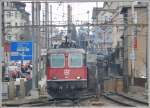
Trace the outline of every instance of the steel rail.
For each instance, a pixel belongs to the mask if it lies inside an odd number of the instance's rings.
[[[125,103],[121,101],[119,101],[110,97],[106,94],[103,94],[104,97],[116,103],[120,104],[124,106],[135,107],[135,106]]]
[[[106,98],[112,101],[114,101],[114,102],[118,103],[124,106],[136,107],[137,104],[139,104],[143,106],[144,105],[144,106],[147,106],[148,104],[145,104],[145,103],[136,100],[136,99],[133,99],[133,98],[128,98],[121,95],[118,95],[117,93],[106,93],[102,95]],[[113,96],[116,96],[115,98]],[[119,96],[117,97],[117,96]],[[124,102],[124,101],[126,101]],[[112,96],[111,96],[112,95]],[[119,99],[120,98],[120,99]],[[122,100],[121,99],[122,99]],[[128,101],[127,101],[128,100]],[[134,104],[133,104],[134,103]]]
[[[130,97],[126,95],[119,93],[116,94],[120,96],[121,96],[130,100],[140,103],[145,105],[149,105],[148,102],[146,102],[141,100],[135,99],[137,98]]]
[[[86,94],[87,93],[83,94],[78,98],[72,99],[74,98],[66,98],[60,99],[58,98],[49,100],[47,97],[33,100],[26,102],[20,103],[22,102],[18,103],[3,103],[4,108],[5,106],[8,107],[18,107],[22,106],[24,107],[28,107],[33,106],[31,107],[42,106],[67,106],[68,103],[68,106],[80,106],[80,101],[86,100],[87,99],[94,98],[97,96],[93,93],[90,93]],[[65,103],[65,105],[62,104]]]

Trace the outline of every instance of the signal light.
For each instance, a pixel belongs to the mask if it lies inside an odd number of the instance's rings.
[[[52,79],[55,80],[58,78],[55,76],[53,76]]]

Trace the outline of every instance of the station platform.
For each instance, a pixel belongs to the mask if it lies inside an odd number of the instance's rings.
[[[29,100],[31,97],[31,99],[34,98],[38,98],[39,96],[42,97],[43,95],[47,95],[46,86],[46,82],[44,77],[43,79],[39,81],[38,86],[38,88],[34,90],[33,90],[32,85],[32,79],[27,81],[23,79],[18,79],[15,81],[6,82],[2,82],[2,101],[4,102],[8,101],[6,102],[17,101],[19,98],[19,101],[24,100]],[[33,97],[32,90],[33,92],[36,91],[37,91],[38,95],[38,97]]]

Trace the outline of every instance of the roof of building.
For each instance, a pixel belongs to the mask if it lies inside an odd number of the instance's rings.
[[[108,12],[113,13],[117,11],[115,9],[111,9],[99,8],[95,7],[93,8],[92,19],[96,19],[96,16],[101,12]]]
[[[147,8],[148,5],[144,3],[139,3],[139,4],[134,6],[134,8]],[[123,13],[127,11],[127,10],[131,8],[131,5],[126,5],[128,6],[123,6],[121,10],[121,13]]]

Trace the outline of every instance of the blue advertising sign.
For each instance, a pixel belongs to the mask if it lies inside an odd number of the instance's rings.
[[[32,42],[28,42],[30,41],[26,42],[11,42],[10,45],[10,60],[32,60]]]

